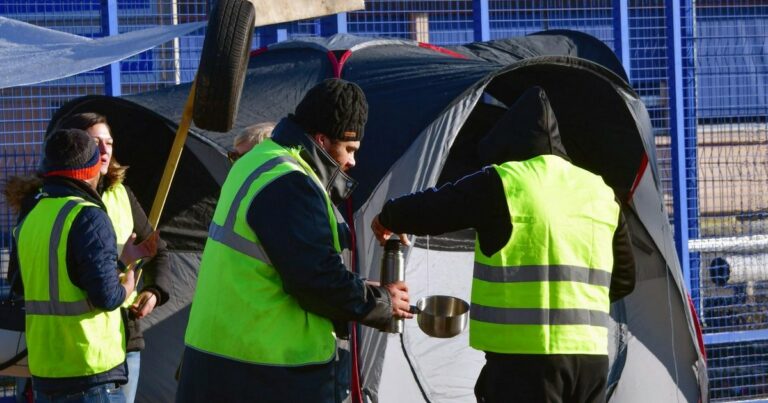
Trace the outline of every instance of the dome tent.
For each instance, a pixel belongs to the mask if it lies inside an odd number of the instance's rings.
[[[307,90],[326,77],[339,76],[363,87],[370,106],[369,121],[352,176],[361,183],[344,209],[356,229],[357,271],[364,277],[376,279],[381,251],[368,226],[387,199],[454,179],[480,168],[475,151],[476,143],[523,91],[535,84],[545,89],[557,116],[563,142],[575,164],[601,175],[626,204],[622,206],[629,223],[639,275],[634,293],[612,306],[610,400],[620,402],[706,399],[706,369],[695,322],[689,307],[655,168],[653,133],[646,109],[626,80],[626,75],[610,49],[592,37],[577,32],[551,31],[540,34],[445,49],[406,40],[364,38],[347,35],[286,41],[256,52],[251,58],[234,130],[224,134],[192,129],[185,147],[159,227],[170,248],[175,281],[170,301],[143,321],[149,327],[138,399],[171,401],[176,385],[173,376],[181,356],[188,305],[192,298],[201,252],[220,187],[229,168],[226,152],[235,133],[251,123],[278,119],[291,112]],[[452,339],[431,339],[421,333],[414,321],[408,321],[402,338],[362,328],[358,357],[364,394],[381,401],[474,401],[472,387],[484,360],[482,353],[469,348],[466,333]],[[51,124],[70,114],[92,110],[107,115],[114,132],[116,159],[130,167],[127,181],[144,207],[149,211],[189,88],[189,84],[121,99],[97,96],[78,98],[60,108]],[[474,233],[466,231],[418,240],[406,252],[406,277],[413,300],[437,292],[469,299]]]

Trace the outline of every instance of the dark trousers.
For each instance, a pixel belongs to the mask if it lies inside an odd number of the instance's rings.
[[[604,403],[608,369],[608,357],[599,355],[535,355],[486,353],[487,362],[480,373],[475,388],[475,392],[478,402],[485,403],[507,402],[544,403]]]
[[[176,398],[177,403],[243,402],[286,403],[302,403],[306,402],[321,403],[335,403],[339,400],[336,382],[336,365],[333,361],[325,364],[288,367],[258,365],[235,361],[201,352],[187,347],[184,352]]]

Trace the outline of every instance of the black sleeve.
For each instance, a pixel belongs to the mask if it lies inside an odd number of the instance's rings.
[[[11,287],[12,292],[17,295],[23,295],[24,293],[22,280],[19,271],[20,270],[17,252],[17,248],[16,241],[15,237],[11,237],[11,248],[9,256],[8,268],[7,275],[7,280]]]
[[[420,235],[436,235],[468,228],[476,228],[481,249],[487,255],[491,255],[502,248],[510,238],[512,226],[500,177],[494,168],[487,167],[480,171],[465,177],[456,182],[393,199],[386,203],[379,216],[382,225],[396,233]]]
[[[74,285],[84,290],[93,306],[103,310],[110,311],[120,307],[126,298],[125,290],[120,283],[117,268],[117,248],[114,231],[110,220],[106,212],[96,207],[84,207],[73,221],[69,234],[67,244],[67,267],[69,276]]]
[[[346,321],[354,320],[373,327],[380,327],[391,318],[391,304],[388,293],[381,288],[368,286],[355,274],[347,270],[340,254],[334,250],[332,233],[323,191],[306,175],[297,172],[284,175],[267,185],[249,207],[247,215],[248,224],[258,236],[263,248],[282,279],[284,291],[296,298],[302,308],[333,320]]]
[[[149,291],[154,293],[158,299],[157,306],[161,305],[168,301],[169,295],[168,290],[170,290],[172,285],[172,280],[170,271],[167,244],[161,238],[158,243],[157,252],[155,256],[143,266],[143,286],[140,291]],[[132,217],[134,225],[133,231],[137,234],[137,242],[140,242],[147,238],[153,231],[146,214],[133,193],[126,185],[125,188],[130,202]]]
[[[614,264],[613,267],[609,295],[611,302],[615,301],[624,297],[634,291],[636,270],[629,229],[624,214],[620,210],[618,226],[614,234],[613,243]]]

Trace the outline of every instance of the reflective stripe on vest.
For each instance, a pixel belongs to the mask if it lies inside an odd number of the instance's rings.
[[[335,337],[331,320],[302,309],[295,298],[284,291],[282,280],[265,253],[257,236],[247,223],[248,208],[264,187],[285,174],[297,172],[308,176],[318,183],[311,170],[300,158],[297,151],[288,150],[267,139],[238,160],[225,180],[209,231],[209,237],[204,248],[196,290],[184,342],[190,347],[206,353],[241,362],[279,366],[299,366],[329,362],[335,355]],[[339,251],[337,224],[330,201],[324,190],[335,250]]]
[[[114,230],[116,237],[116,242],[118,249],[118,257],[121,256],[125,243],[129,238],[133,232],[134,228],[132,207],[128,195],[127,191],[123,184],[117,183],[105,191],[101,196],[102,201],[105,206]],[[126,308],[133,304],[138,294],[135,289],[127,299],[123,302],[122,307]],[[121,274],[121,281],[124,274]]]
[[[480,263],[475,263],[473,277],[487,282],[502,282],[506,283],[521,282],[562,281],[566,281],[582,283],[606,287],[610,287],[611,277],[611,273],[601,270],[595,270],[583,267],[563,265],[539,266],[499,267],[490,266]]]
[[[250,241],[236,233],[230,228],[216,224],[212,222],[209,228],[209,238],[217,241],[243,254],[271,265],[271,262],[266,254],[260,244],[256,244]]]
[[[125,360],[125,335],[119,310],[104,312],[94,308],[88,301],[86,293],[71,282],[66,263],[68,237],[73,222],[83,207],[95,205],[74,197],[63,198],[45,198],[40,200],[15,231],[18,248],[19,263],[25,288],[26,322],[26,336],[29,353],[29,368],[33,376],[55,378],[85,376],[101,373],[113,368]]]
[[[589,325],[607,327],[608,313],[584,309],[551,309],[529,308],[503,308],[483,306],[478,304],[473,303],[471,306],[471,315],[472,319],[485,322],[499,324],[520,324],[543,325]]]
[[[271,264],[271,262],[266,254],[260,244],[255,243],[243,237],[235,232],[234,227],[237,211],[239,211],[242,202],[253,183],[264,173],[283,163],[289,163],[298,164],[294,158],[283,156],[279,156],[269,160],[260,166],[247,177],[235,196],[232,205],[227,214],[225,221],[223,225],[219,225],[212,221],[209,228],[209,238],[220,242],[239,252],[258,260]]]
[[[55,218],[51,233],[51,244],[48,252],[49,256],[48,258],[49,292],[50,300],[46,301],[25,300],[25,311],[30,314],[71,316],[83,314],[89,312],[93,309],[87,299],[69,302],[63,302],[59,300],[59,286],[58,282],[59,262],[57,255],[60,244],[64,221],[73,209],[79,205],[78,201],[71,200],[66,202]]]
[[[507,244],[492,256],[484,256],[476,242],[470,320],[470,344],[479,350],[510,354],[607,354],[607,333],[612,262],[612,237],[618,221],[618,208],[611,189],[597,176],[577,167],[558,157],[548,155],[521,162],[509,162],[495,167],[503,183],[513,229]]]

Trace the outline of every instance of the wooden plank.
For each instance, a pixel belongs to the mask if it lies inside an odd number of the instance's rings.
[[[737,215],[745,213],[768,211],[768,128],[763,123],[742,123],[744,124],[700,125],[697,131],[697,173],[699,212],[701,216],[714,216]],[[668,172],[671,168],[671,159],[670,140],[668,136],[657,136],[656,140],[658,164],[661,172]],[[671,202],[666,206],[671,209]]]
[[[275,24],[284,22],[301,20],[335,14],[343,12],[362,10],[365,8],[364,0],[286,0],[282,1],[272,0],[249,0],[254,4],[256,17],[255,26],[262,26]]]

